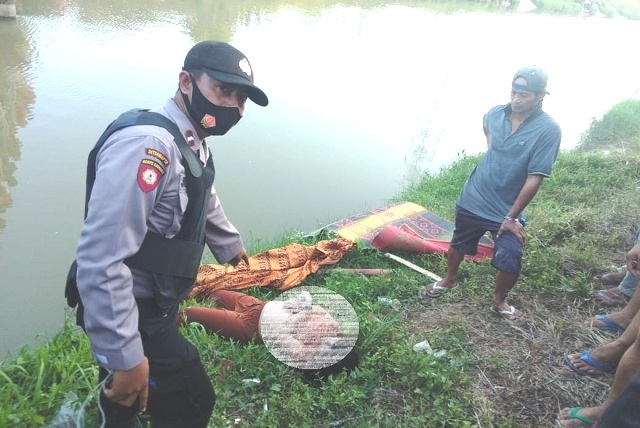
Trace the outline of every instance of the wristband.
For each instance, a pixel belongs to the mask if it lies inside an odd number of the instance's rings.
[[[505,215],[504,218],[505,220],[515,222],[519,222],[519,220],[515,218],[511,217],[507,215]]]

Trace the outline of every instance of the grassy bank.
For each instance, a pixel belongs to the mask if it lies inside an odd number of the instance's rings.
[[[356,347],[362,361],[356,372],[339,375],[320,385],[307,385],[299,374],[270,355],[263,345],[242,346],[207,334],[195,326],[183,331],[199,348],[216,388],[217,402],[210,426],[274,427],[285,426],[312,427],[552,427],[559,407],[601,403],[611,379],[596,380],[577,378],[562,369],[562,356],[611,339],[589,329],[583,322],[599,311],[590,298],[593,276],[622,261],[627,250],[632,246],[638,222],[637,209],[638,178],[640,174],[639,101],[624,101],[591,126],[579,148],[561,153],[553,173],[527,210],[527,243],[522,276],[512,296],[512,303],[528,313],[525,321],[511,325],[488,312],[494,272],[489,263],[462,263],[459,288],[437,300],[420,303],[415,296],[429,279],[372,251],[357,248],[345,256],[338,267],[365,267],[393,269],[390,275],[370,277],[333,272],[308,277],[303,284],[326,287],[343,295],[353,306],[359,318],[360,336]],[[41,427],[52,421],[65,399],[82,402],[95,388],[96,371],[86,338],[69,322],[63,331],[37,350],[24,349],[17,358],[0,366],[0,427]],[[415,202],[446,218],[452,218],[455,200],[463,183],[479,156],[463,157],[438,174],[424,176],[421,182],[396,198]],[[441,256],[398,254],[434,272],[444,274],[445,262]],[[412,350],[413,344],[428,338],[434,348],[448,351],[442,358]],[[399,311],[377,302],[377,296],[390,296],[403,302]],[[95,399],[87,405],[87,426],[98,426]],[[276,294],[261,288],[249,292],[267,300]],[[276,244],[312,243],[296,235]],[[261,382],[242,382],[255,377]]]

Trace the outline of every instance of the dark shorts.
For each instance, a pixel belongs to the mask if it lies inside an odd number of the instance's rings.
[[[523,244],[511,233],[505,233],[498,237],[496,235],[500,228],[501,223],[491,221],[478,216],[460,207],[456,206],[455,217],[455,228],[450,246],[459,252],[465,255],[475,255],[477,252],[477,246],[482,236],[487,232],[491,233],[494,243],[494,248],[493,257],[491,263],[496,269],[512,274],[519,274],[521,271],[523,251]]]

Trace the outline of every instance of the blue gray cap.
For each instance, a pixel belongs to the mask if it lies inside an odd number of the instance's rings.
[[[535,65],[520,68],[515,74],[512,81],[512,86],[514,89],[532,92],[542,92],[549,94],[546,90],[548,77],[545,71]],[[515,80],[520,77],[525,79],[527,83],[526,85],[520,84],[516,84]]]

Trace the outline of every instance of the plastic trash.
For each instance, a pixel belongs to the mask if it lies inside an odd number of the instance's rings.
[[[399,310],[401,306],[401,302],[397,299],[392,299],[388,297],[378,297],[377,301],[391,307],[396,310]]]
[[[80,406],[78,398],[74,392],[68,392],[61,407],[52,422],[44,428],[84,428],[84,406]]]
[[[260,379],[256,378],[249,378],[247,379],[243,379],[242,382],[245,383],[254,383],[258,384],[260,383]]]
[[[424,341],[418,343],[413,346],[413,350],[417,352],[421,352],[425,351],[430,354],[432,354],[433,350],[428,340],[424,340]]]

